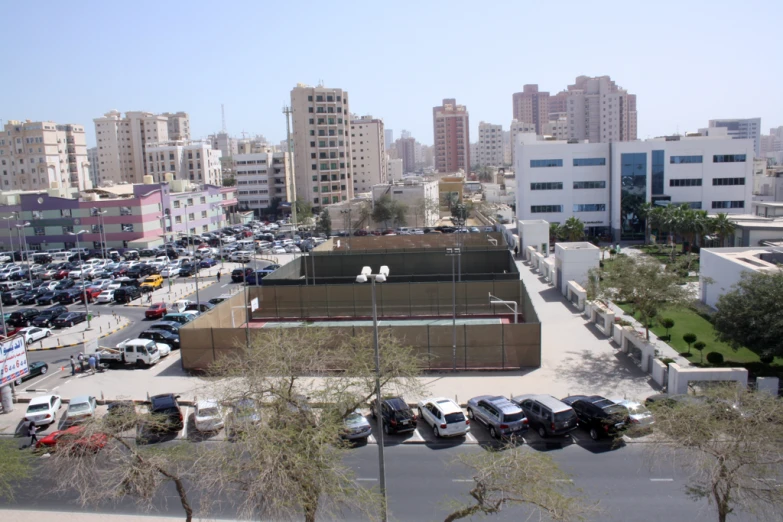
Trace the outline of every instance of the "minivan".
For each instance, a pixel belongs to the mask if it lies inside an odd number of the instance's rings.
[[[531,427],[535,429],[541,438],[566,435],[578,427],[577,415],[572,407],[550,395],[538,394],[526,394],[513,397],[511,400],[523,409]]]

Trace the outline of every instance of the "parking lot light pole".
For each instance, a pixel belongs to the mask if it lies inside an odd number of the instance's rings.
[[[11,220],[17,219],[17,213],[12,211],[11,216],[4,217],[2,218],[8,222],[8,226],[10,249],[11,262],[15,261],[13,242],[12,232],[11,225]],[[21,251],[21,245],[20,248]]]
[[[221,270],[224,266],[222,234],[222,232],[220,229],[220,212],[222,208],[221,204],[216,204],[212,207],[217,211],[216,213],[218,220],[216,226],[216,231],[215,231],[218,236],[219,242],[219,254],[221,262]]]
[[[26,237],[24,232],[24,228],[30,225],[30,222],[25,221],[24,223],[20,224],[16,224],[17,230],[20,236],[20,249],[22,244],[24,247],[24,252],[27,252],[27,248]],[[29,281],[31,290],[32,290],[32,275],[31,270],[32,266],[32,260],[30,257],[29,252],[27,255],[27,265]],[[24,253],[23,254],[21,259],[24,259]]]
[[[452,291],[453,333],[452,337],[453,343],[452,349],[453,353],[453,371],[456,371],[456,360],[457,356],[456,343],[456,282],[455,259],[461,257],[461,252],[460,248],[446,248],[446,255],[452,258]]]
[[[87,330],[89,330],[91,321],[89,308],[88,299],[86,294],[85,283],[86,276],[84,272],[84,266],[81,261],[82,259],[79,239],[79,235],[86,232],[86,230],[81,230],[77,232],[69,232],[66,234],[75,236],[76,240],[78,258],[81,270],[81,277],[82,295],[87,317]]]
[[[384,443],[384,435],[382,414],[380,415],[381,396],[380,373],[379,336],[379,329],[377,315],[377,305],[375,284],[385,282],[389,274],[389,270],[388,266],[381,266],[378,274],[373,274],[370,267],[365,266],[356,278],[356,282],[360,283],[371,282],[374,351],[376,376],[375,380],[376,410],[380,424],[378,445],[379,475],[380,490],[382,498],[382,521],[387,522],[387,502],[385,472]]]

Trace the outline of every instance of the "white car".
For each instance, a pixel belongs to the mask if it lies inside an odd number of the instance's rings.
[[[98,288],[102,290],[103,290],[107,289],[112,282],[112,280],[108,279],[95,279],[97,280],[93,280],[91,286],[94,288]]]
[[[418,402],[418,416],[431,426],[436,437],[465,436],[470,430],[470,423],[457,403],[453,399],[439,397],[441,398],[430,398]]]
[[[25,417],[26,423],[31,421],[37,426],[49,425],[56,422],[57,411],[62,407],[61,397],[56,395],[46,395],[33,398],[28,405]]]
[[[114,298],[114,289],[106,289],[101,291],[101,293],[97,296],[96,301],[98,303],[109,303],[113,302]]]
[[[181,312],[179,312],[183,315],[189,316],[191,321],[195,320],[195,318],[199,316],[200,312],[193,310],[185,310]]]
[[[165,343],[155,342],[161,357],[165,357],[169,355],[171,352],[171,346]]]
[[[24,335],[25,343],[28,344],[32,343],[50,336],[52,335],[52,331],[46,328],[32,327],[27,327],[21,329],[18,333]]]
[[[285,248],[279,246],[272,248],[272,253],[275,254],[285,254],[287,253],[285,249]]]
[[[164,278],[173,278],[179,275],[180,268],[175,266],[168,266],[161,270],[160,275]]]
[[[230,259],[231,262],[238,262],[242,263],[251,261],[252,257],[251,253],[243,251],[238,251],[231,254]]]
[[[213,399],[199,400],[195,407],[194,418],[195,416],[195,426],[198,431],[203,432],[215,432],[224,427],[223,414],[222,409],[217,401]]]

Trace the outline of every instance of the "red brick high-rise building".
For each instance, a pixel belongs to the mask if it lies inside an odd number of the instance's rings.
[[[543,134],[543,127],[549,120],[549,92],[539,92],[537,84],[529,84],[523,86],[523,92],[513,93],[512,97],[513,109],[513,119],[518,121],[535,125],[535,130],[538,135]]]
[[[442,106],[433,107],[434,148],[435,152],[434,162],[436,170],[441,173],[456,172],[461,169],[467,174],[470,168],[469,113],[464,105],[457,105],[455,99],[444,99]]]

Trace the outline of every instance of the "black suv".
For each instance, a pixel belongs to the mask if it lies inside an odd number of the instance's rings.
[[[244,268],[237,268],[232,271],[231,276],[232,282],[239,283],[244,281],[246,277],[253,273],[253,269],[248,267]]]
[[[54,319],[63,314],[68,312],[67,306],[56,305],[43,310],[32,320],[32,326],[50,328],[54,325]]]
[[[138,337],[144,339],[150,339],[156,342],[167,344],[173,349],[180,349],[180,338],[178,334],[175,334],[163,329],[150,329],[139,334]]]
[[[12,312],[6,322],[6,324],[15,327],[25,327],[30,325],[32,321],[40,312],[38,309],[30,308],[22,309]]]
[[[149,330],[163,330],[178,335],[179,330],[183,324],[173,321],[161,321],[151,325]]]
[[[150,399],[151,404],[150,408],[150,412],[153,416],[153,432],[169,432],[182,430],[184,418],[177,400],[181,396],[172,394],[153,395]]]
[[[59,291],[55,294],[54,301],[55,301],[61,304],[71,304],[76,302],[83,298],[81,288],[69,288],[64,290]]]
[[[114,291],[114,299],[116,303],[128,303],[132,301],[141,297],[141,291],[138,287],[134,286],[124,286]]]
[[[3,305],[9,306],[19,304],[20,300],[28,293],[23,290],[11,290],[7,292],[3,292],[1,297]]]
[[[576,395],[565,398],[561,400],[572,407],[576,413],[581,427],[587,429],[592,439],[597,440],[603,437],[614,436],[627,427],[627,422],[629,415],[627,408],[598,395],[588,396]]]
[[[385,434],[406,432],[416,430],[417,418],[409,406],[402,398],[396,397],[388,397],[381,400],[381,422]],[[377,419],[378,415],[376,405],[378,401],[373,401],[370,406],[372,418]]]

